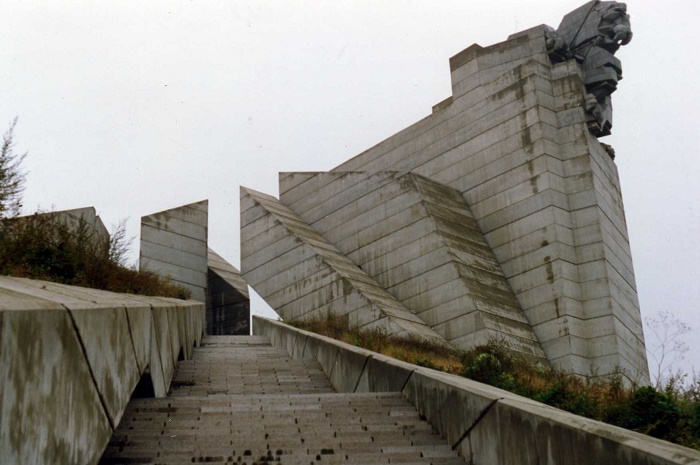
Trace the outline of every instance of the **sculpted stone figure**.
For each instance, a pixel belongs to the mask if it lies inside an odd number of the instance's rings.
[[[626,45],[633,39],[626,3],[594,0],[567,14],[563,19],[557,30],[549,30],[547,34],[547,49],[553,62],[559,62],[575,58],[582,65],[587,94],[584,100],[585,109],[589,114],[589,130],[598,137],[609,135],[612,127],[612,110],[611,95],[617,88],[618,81],[622,79],[622,63],[613,55],[621,46]]]

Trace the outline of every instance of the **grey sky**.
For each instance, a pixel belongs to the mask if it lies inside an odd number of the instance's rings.
[[[0,21],[0,124],[6,125],[16,114],[20,119],[16,134],[19,151],[29,150],[25,211],[46,208],[66,209],[94,205],[108,226],[130,216],[129,233],[137,237],[140,216],[206,198],[210,200],[210,246],[238,267],[239,261],[238,187],[242,184],[277,196],[277,171],[327,170],[429,114],[433,105],[451,95],[448,58],[475,42],[484,46],[505,40],[509,34],[544,23],[556,27],[563,15],[581,5],[585,0],[455,1],[148,1],[67,1],[49,2],[5,0]],[[633,43],[617,52],[624,65],[624,78],[613,98],[615,113],[613,135],[604,140],[616,148],[642,312],[646,316],[666,308],[700,330],[700,246],[700,161],[697,138],[700,64],[692,52],[699,36],[700,1],[628,1],[634,35]],[[692,351],[683,367],[700,366],[699,330],[687,339]]]

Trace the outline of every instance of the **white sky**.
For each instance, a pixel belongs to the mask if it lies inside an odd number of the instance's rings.
[[[129,216],[129,234],[136,236],[133,254],[137,255],[140,216],[207,198],[210,202],[210,246],[238,267],[239,263],[239,184],[277,195],[277,171],[327,170],[429,114],[433,105],[451,95],[448,58],[475,42],[485,46],[505,40],[509,34],[544,23],[556,27],[563,16],[586,0],[422,1],[67,1],[3,1],[0,18],[0,128],[3,132],[14,116],[20,116],[16,136],[19,151],[28,151],[25,211],[45,208],[66,209],[94,205],[108,226]],[[700,246],[700,162],[697,132],[700,103],[700,63],[696,56],[700,2],[687,0],[628,1],[635,39],[619,51],[625,77],[613,99],[615,110],[613,135],[603,140],[616,148],[643,316],[667,309],[697,329],[686,339],[691,348],[683,368],[700,367]],[[257,299],[253,311],[266,312]]]

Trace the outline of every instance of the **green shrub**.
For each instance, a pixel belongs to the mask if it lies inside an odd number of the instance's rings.
[[[676,429],[681,418],[681,413],[677,402],[671,395],[661,392],[650,386],[644,386],[634,390],[627,402],[615,408],[610,416],[609,421],[614,424],[659,438],[669,438]]]
[[[482,353],[477,355],[465,369],[462,376],[481,382],[493,385],[497,385],[500,379],[504,374],[503,367],[500,361],[495,355],[488,353]]]
[[[45,280],[66,284],[119,292],[186,299],[190,296],[188,290],[172,284],[152,273],[133,269],[123,264],[123,258],[127,248],[125,244],[123,224],[118,227],[109,242],[102,240],[94,235],[91,228],[82,220],[75,226],[69,225],[57,215],[47,214],[37,214],[30,216],[10,219],[0,222],[0,274]]]

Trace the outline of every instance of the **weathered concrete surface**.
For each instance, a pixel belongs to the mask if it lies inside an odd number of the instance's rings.
[[[475,44],[451,58],[452,96],[434,107],[432,114],[332,170],[338,172],[411,171],[461,192],[549,360],[557,367],[586,376],[604,376],[621,369],[629,381],[648,382],[648,370],[637,294],[617,168],[608,151],[588,129],[589,116],[585,110],[586,87],[582,68],[573,60],[552,65],[546,47],[546,26],[540,26],[511,36],[507,41],[486,48]],[[279,184],[284,201],[293,210],[304,203],[313,174],[306,177],[283,176]]]
[[[139,268],[150,271],[190,290],[192,299],[203,302],[206,300],[208,251],[208,200],[205,200],[141,217],[141,232]]]
[[[241,264],[244,278],[268,304],[284,318],[290,320],[323,317],[329,312],[338,316],[346,316],[351,327],[372,328],[381,328],[389,334],[417,336],[445,344],[445,340],[402,304],[294,213],[275,198],[246,188],[241,188],[241,219],[242,228]]]
[[[0,437],[0,462],[4,464],[25,463],[95,463],[122,415],[139,380],[145,375],[151,380],[155,395],[164,396],[169,388],[173,369],[166,371],[163,367],[172,367],[180,354],[184,357],[191,355],[192,346],[200,341],[204,325],[204,306],[200,302],[127,295],[18,278],[0,277]]]
[[[247,284],[241,276],[239,271],[224,259],[211,249],[208,249],[208,281],[206,306],[207,310],[207,335],[250,335],[250,302]]]
[[[513,352],[541,362],[547,362],[544,353],[530,325],[461,193],[414,173],[381,171],[377,172],[281,173],[280,200],[357,265],[455,347],[466,349],[496,339]]]
[[[333,354],[334,363],[324,363],[322,355],[317,353],[316,358],[337,390],[344,388],[349,392],[382,392],[389,386],[390,391],[400,389],[405,396],[440,434],[448,440],[448,444],[474,465],[506,464],[511,465],[558,465],[643,464],[647,465],[700,464],[700,452],[664,441],[561,411],[511,393],[463,378],[397,361],[384,356],[289,326],[283,323],[253,316],[253,334],[269,337],[272,344],[285,349],[289,340],[304,341],[306,346],[323,347],[326,354]]]
[[[249,464],[278,463],[286,465],[408,463],[419,465],[461,465],[465,463],[429,425],[397,390],[379,393],[336,393],[316,359],[290,357],[284,348],[271,346],[268,338],[259,336],[206,336],[191,360],[179,362],[173,384],[172,395],[166,399],[136,399],[131,402],[100,463],[106,464],[125,463],[232,463]]]

